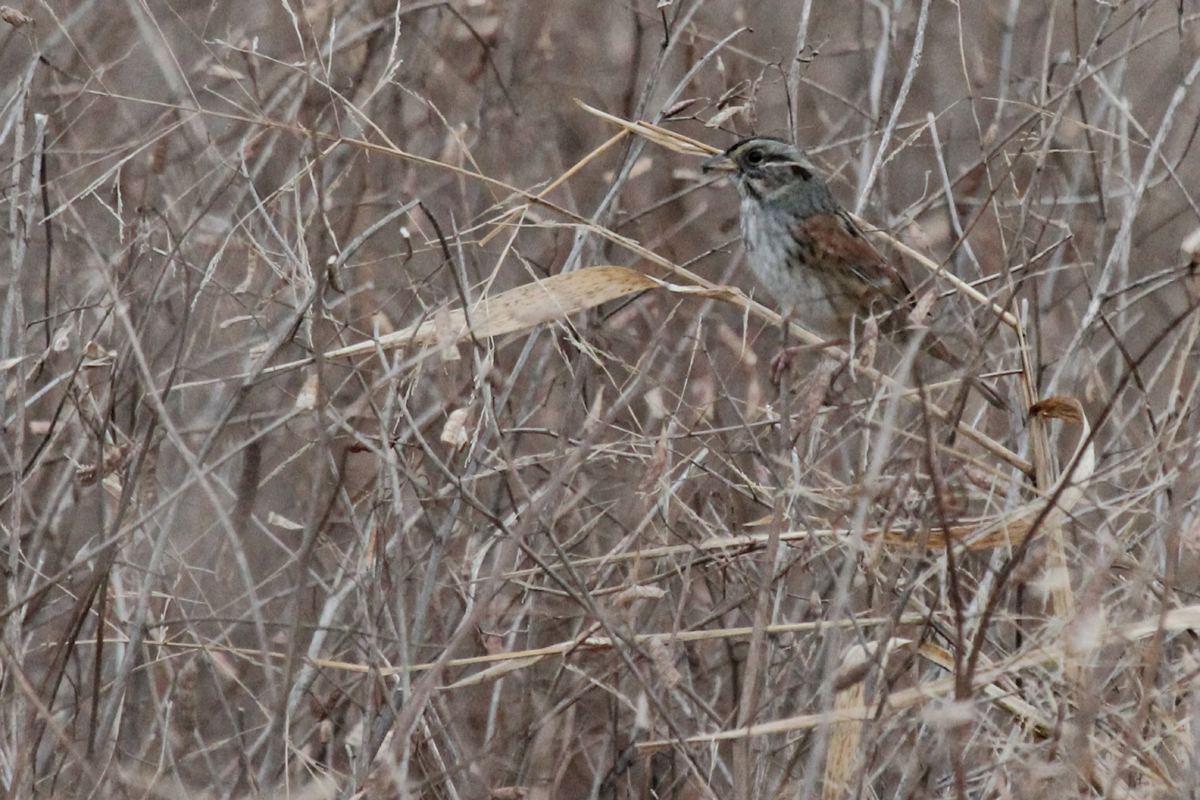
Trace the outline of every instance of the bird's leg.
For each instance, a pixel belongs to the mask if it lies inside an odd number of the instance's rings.
[[[781,348],[771,360],[771,379],[773,384],[778,386],[797,356],[807,353],[816,352],[829,347],[839,347],[847,344],[847,340],[830,340],[819,344],[794,346]]]
[[[804,345],[788,346],[790,334],[790,323],[795,315],[795,307],[790,307],[783,313],[781,333],[781,344],[780,349],[771,360],[770,369],[770,377],[773,384],[778,387],[786,374],[790,371],[792,364],[796,357],[802,354],[816,351],[833,346],[841,346],[846,344],[846,340],[833,340],[813,345]]]
[[[781,323],[781,341],[780,348],[772,359],[770,366],[770,375],[772,383],[778,388],[781,384],[784,376],[790,369],[792,362],[797,354],[794,348],[788,348],[790,329],[790,323],[794,315],[794,307],[788,307],[783,313]]]

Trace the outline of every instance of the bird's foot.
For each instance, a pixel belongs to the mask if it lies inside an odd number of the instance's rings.
[[[784,378],[789,371],[797,355],[809,348],[802,346],[782,347],[771,360],[770,367],[770,378],[773,385],[777,387],[781,385]]]
[[[777,387],[781,385],[783,379],[790,369],[797,356],[808,353],[819,351],[829,347],[842,346],[846,344],[845,340],[833,340],[817,344],[782,347],[771,360],[770,376],[773,385]]]

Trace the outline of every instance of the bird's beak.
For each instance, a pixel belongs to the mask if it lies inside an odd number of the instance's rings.
[[[737,168],[735,164],[724,152],[715,155],[706,160],[702,165],[702,172],[706,173],[715,172],[727,173],[736,171]]]

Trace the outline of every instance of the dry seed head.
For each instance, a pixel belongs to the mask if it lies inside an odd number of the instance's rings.
[[[35,22],[31,17],[17,10],[7,6],[0,6],[0,19],[15,28],[19,28],[25,25]]]

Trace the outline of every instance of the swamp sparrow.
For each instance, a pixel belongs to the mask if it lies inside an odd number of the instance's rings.
[[[855,322],[876,316],[882,332],[905,337],[910,331],[909,314],[916,301],[900,272],[869,242],[856,223],[834,199],[826,183],[799,149],[781,140],[767,137],[753,137],[741,140],[704,163],[704,171],[729,172],[741,195],[741,226],[747,258],[759,280],[779,302],[786,317],[799,308],[811,313],[831,315],[842,330],[849,330]],[[939,340],[928,334],[923,343],[926,352],[954,367],[963,367],[963,359]],[[1003,409],[1007,405],[993,389],[975,378],[967,379],[990,403]]]

